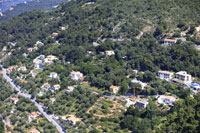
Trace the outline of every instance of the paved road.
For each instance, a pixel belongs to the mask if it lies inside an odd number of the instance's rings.
[[[18,95],[24,96],[25,97],[29,99],[33,102],[34,102],[36,106],[37,106],[39,111],[45,116],[48,121],[53,123],[53,125],[55,125],[58,131],[58,132],[63,133],[65,133],[65,131],[63,131],[60,125],[49,115],[45,112],[44,111],[41,105],[36,102],[36,99],[31,99],[31,95],[26,93],[22,92],[20,87],[13,83],[11,78],[7,75],[6,70],[6,69],[1,66],[3,65],[0,65],[0,67],[2,67],[3,74],[3,78],[7,80],[7,82],[9,82],[12,87],[13,88],[18,91]]]

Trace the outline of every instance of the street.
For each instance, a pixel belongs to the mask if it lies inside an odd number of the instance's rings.
[[[36,99],[31,99],[31,95],[26,93],[22,92],[20,87],[13,83],[11,78],[7,75],[6,71],[7,70],[1,66],[3,65],[0,65],[0,67],[2,67],[3,76],[4,80],[5,78],[7,82],[10,83],[11,87],[18,91],[18,95],[20,95],[31,100],[31,101],[35,103],[35,106],[37,106],[39,111],[44,115],[49,122],[52,122],[53,125],[56,126],[56,127],[58,131],[58,132],[63,133],[65,133],[59,124],[49,115],[45,112],[44,111],[41,105],[36,102]]]

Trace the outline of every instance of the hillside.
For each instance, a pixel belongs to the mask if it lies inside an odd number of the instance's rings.
[[[172,127],[175,132],[181,131],[182,132],[189,131],[197,132],[200,126],[198,122],[199,118],[198,114],[192,115],[177,123],[177,129],[174,125],[179,118],[182,112],[176,109],[180,106],[186,115],[190,114],[189,109],[198,113],[199,108],[197,91],[190,87],[162,80],[157,77],[157,71],[162,70],[169,71],[175,75],[176,72],[185,71],[192,76],[192,83],[198,83],[200,79],[200,51],[197,49],[200,44],[200,30],[197,29],[200,24],[200,0],[194,0],[101,0],[72,0],[64,4],[62,4],[52,11],[46,12],[36,11],[26,12],[5,22],[0,25],[0,44],[2,63],[8,71],[15,83],[21,86],[22,90],[31,94],[44,108],[47,113],[55,115],[65,128],[72,132],[80,132],[84,131],[93,132],[159,132],[163,129],[163,132],[172,131],[167,126]],[[149,101],[148,106],[144,109],[133,108],[133,106],[127,107],[128,100],[134,102],[133,98],[127,97],[133,94],[132,86],[129,83],[136,79],[141,82],[136,83],[137,87],[135,91],[138,96],[136,100],[144,98]],[[159,105],[157,101],[160,95],[172,96],[180,100],[173,106]],[[75,115],[78,121],[73,128],[65,121]],[[163,45],[165,39],[176,39],[176,42],[169,46]],[[110,97],[114,92],[110,88],[120,88],[116,96]],[[143,84],[147,84],[145,89],[141,89]],[[183,122],[183,129],[181,129],[181,122]],[[124,94],[126,97],[119,97]],[[190,98],[191,94],[195,98]],[[188,102],[192,102],[191,106]],[[73,75],[80,75],[77,77]]]

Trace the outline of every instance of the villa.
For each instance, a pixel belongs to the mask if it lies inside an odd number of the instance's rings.
[[[55,60],[59,60],[58,59],[56,56],[53,55],[49,55],[44,59],[44,63],[47,65],[53,64],[54,59]]]
[[[58,36],[58,33],[57,32],[53,32],[52,35],[52,37],[54,37]]]
[[[164,44],[162,45],[169,46],[170,46],[176,43],[178,41],[174,39],[164,39]]]
[[[10,97],[10,102],[16,104],[17,104],[17,103],[19,100],[19,98],[15,97],[11,98]]]
[[[9,74],[15,69],[16,69],[17,66],[11,66],[6,69],[7,73],[9,73]]]
[[[22,66],[17,69],[19,71],[26,71],[26,69],[27,71],[26,66]]]
[[[51,78],[57,78],[58,76],[59,75],[55,72],[51,72],[49,76]]]
[[[56,91],[60,89],[60,85],[58,84],[54,85],[52,87],[53,92],[54,91]]]
[[[38,119],[40,117],[40,113],[38,112],[31,112],[28,119],[30,120],[28,121],[31,121],[35,119]]]
[[[46,91],[51,87],[49,83],[44,83],[41,87],[41,89]]]
[[[77,71],[72,71],[69,76],[74,80],[83,80],[83,74],[81,72]]]
[[[67,95],[68,94],[72,92],[73,92],[73,91],[75,88],[75,86],[68,86],[66,90]]]
[[[50,103],[52,104],[57,100],[55,98],[50,98]]]
[[[112,85],[111,87],[110,85],[110,91],[115,94],[117,94],[119,92],[120,88],[121,87]]]
[[[162,70],[158,71],[158,76],[160,79],[167,80],[167,81],[173,78],[174,73],[173,72],[165,71],[160,71]]]
[[[7,51],[7,46],[4,46],[2,50],[3,52]]]
[[[177,79],[184,82],[185,83],[191,83],[192,81],[192,76],[186,73],[188,72],[184,71],[179,71],[181,72],[177,72],[176,75],[176,79]]]
[[[105,52],[106,56],[116,55],[114,54],[116,53],[112,50],[108,50],[106,51]]]

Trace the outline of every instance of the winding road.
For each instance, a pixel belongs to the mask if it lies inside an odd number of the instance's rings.
[[[6,79],[9,84],[10,82],[11,87],[18,91],[18,95],[20,95],[25,97],[29,99],[36,104],[34,105],[37,106],[39,111],[45,116],[47,120],[53,124],[55,126],[56,126],[57,129],[59,133],[65,133],[65,132],[59,124],[49,115],[43,110],[42,105],[41,105],[37,103],[35,98],[33,99],[31,99],[31,95],[27,93],[25,93],[21,91],[21,87],[20,87],[12,82],[12,79],[7,75],[6,70],[1,64],[0,66],[2,69],[3,74],[3,78]]]

